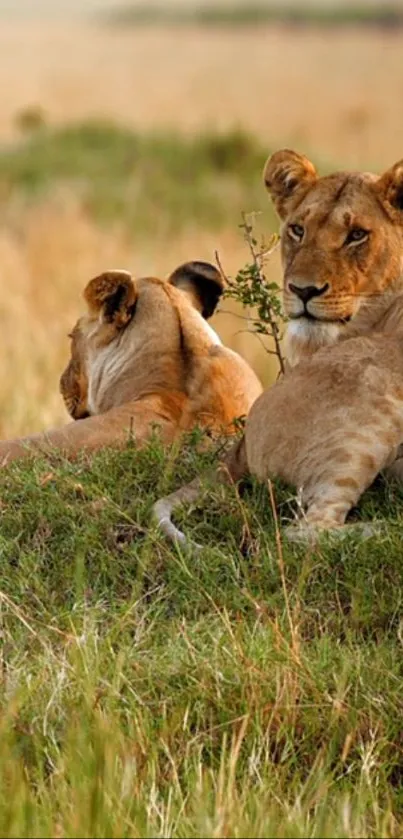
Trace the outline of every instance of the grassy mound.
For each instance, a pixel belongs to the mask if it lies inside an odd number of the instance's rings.
[[[6,836],[336,836],[400,836],[403,828],[402,645],[402,491],[381,481],[367,493],[356,515],[362,519],[382,518],[384,531],[367,542],[352,534],[341,541],[325,540],[314,550],[278,544],[266,487],[250,482],[241,495],[232,488],[210,488],[201,506],[180,516],[187,534],[207,546],[198,557],[173,549],[148,526],[152,501],[208,465],[214,453],[200,453],[196,433],[179,456],[163,451],[157,439],[139,453],[129,444],[122,453],[107,452],[71,465],[58,458],[15,464],[1,473],[0,590],[2,648],[0,786],[0,834]],[[287,489],[274,488],[280,521],[292,517],[294,504]]]

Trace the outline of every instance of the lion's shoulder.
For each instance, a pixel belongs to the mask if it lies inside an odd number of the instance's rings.
[[[60,388],[67,408],[73,419],[104,414],[119,406],[135,402],[142,405],[163,404],[163,417],[170,416],[174,425],[181,428],[199,424],[213,426],[227,426],[234,418],[247,412],[262,388],[254,372],[240,356],[225,347],[207,320],[216,307],[222,288],[222,280],[215,268],[205,263],[194,262],[179,267],[168,280],[147,277],[136,280],[125,272],[109,271],[89,282],[84,294],[89,309],[78,321],[71,334],[71,358],[60,380]]]

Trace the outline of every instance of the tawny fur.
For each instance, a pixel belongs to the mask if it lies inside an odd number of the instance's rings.
[[[265,166],[264,179],[282,221],[281,242],[284,277],[284,307],[289,318],[287,344],[290,372],[257,399],[248,416],[242,441],[236,444],[218,473],[219,480],[235,480],[248,471],[262,481],[278,477],[292,485],[300,493],[305,514],[293,535],[305,537],[320,529],[341,528],[349,511],[380,471],[388,467],[390,473],[403,478],[403,459],[396,459],[403,436],[403,162],[398,163],[380,177],[363,173],[337,173],[320,179],[309,161],[296,153],[285,150],[272,156]],[[169,517],[177,504],[198,498],[198,481],[156,504],[155,517],[170,538],[183,540],[183,535],[173,527]]]
[[[126,271],[109,271],[93,279],[87,286],[84,293],[88,311],[78,322],[71,333],[71,359],[61,378],[60,387],[67,409],[75,421],[63,427],[28,437],[0,443],[0,461],[4,464],[11,460],[29,455],[36,449],[45,452],[57,449],[72,458],[81,450],[93,451],[108,445],[121,445],[131,436],[139,446],[148,439],[157,426],[165,443],[171,443],[183,431],[198,425],[215,432],[233,433],[234,419],[247,413],[262,389],[253,371],[241,357],[224,346],[205,319],[213,313],[223,289],[219,272],[209,263],[193,262],[180,266],[167,281],[151,277],[135,280]]]

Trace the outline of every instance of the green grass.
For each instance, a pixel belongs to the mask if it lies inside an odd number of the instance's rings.
[[[153,23],[179,25],[194,24],[206,26],[233,26],[240,27],[263,24],[282,23],[298,26],[314,25],[319,26],[340,26],[349,25],[391,27],[401,26],[403,22],[403,10],[397,2],[373,4],[332,4],[308,3],[304,5],[290,2],[279,3],[269,2],[245,2],[205,4],[170,4],[154,3],[150,4],[128,3],[108,14],[106,19],[110,22],[121,25],[137,25]]]
[[[174,550],[148,526],[153,500],[211,463],[213,453],[199,453],[196,433],[177,459],[162,450],[157,440],[138,453],[130,444],[122,453],[107,452],[71,465],[58,458],[15,464],[1,473],[0,588],[1,673],[0,828],[1,836],[196,837],[402,836],[403,824],[403,770],[402,543],[403,491],[380,482],[366,495],[355,516],[385,521],[384,533],[365,543],[353,534],[341,542],[324,541],[315,551],[283,544],[283,572],[266,488],[251,481],[240,497],[233,488],[211,488],[201,506],[179,518],[188,535],[207,546],[198,557]],[[277,509],[282,522],[293,514],[289,491],[276,486]]]
[[[78,194],[86,211],[97,220],[105,224],[118,220],[125,224],[129,233],[140,230],[155,235],[157,230],[169,231],[199,226],[214,230],[229,222],[233,225],[239,221],[241,211],[267,209],[268,204],[262,185],[261,173],[269,150],[262,147],[250,136],[240,131],[186,137],[173,133],[137,133],[127,128],[110,123],[92,121],[53,129],[45,126],[41,112],[37,115],[30,109],[17,116],[18,125],[27,132],[18,143],[0,148],[0,204],[6,209],[18,197],[29,203],[52,194],[57,187],[68,187]]]

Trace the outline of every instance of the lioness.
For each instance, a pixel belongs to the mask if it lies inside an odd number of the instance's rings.
[[[263,389],[254,372],[240,356],[224,346],[206,320],[213,314],[223,290],[220,273],[209,263],[195,261],[179,266],[166,281],[152,277],[134,279],[127,271],[108,271],[90,281],[83,293],[88,311],[76,324],[71,334],[71,359],[60,380],[61,392],[70,415],[76,420],[62,428],[0,443],[0,461],[4,464],[13,459],[30,455],[35,448],[44,451],[58,449],[71,458],[80,450],[95,450],[107,445],[120,445],[131,435],[139,445],[146,440],[156,424],[165,443],[171,443],[179,432],[197,425],[216,431],[234,431],[233,420],[246,413]]]
[[[304,537],[320,529],[341,528],[349,511],[380,471],[393,463],[392,473],[403,478],[403,459],[395,461],[403,433],[403,160],[379,177],[365,173],[338,173],[320,178],[311,162],[296,152],[285,150],[275,153],[265,165],[264,180],[282,221],[281,246],[284,274],[284,307],[289,319],[286,344],[291,371],[257,399],[247,419],[243,438],[231,449],[219,473],[220,480],[236,480],[249,471],[262,481],[277,476],[300,490],[304,514],[293,534]],[[169,517],[176,505],[198,498],[199,481],[156,503],[155,515],[160,527],[170,538],[184,542],[184,536],[173,525]]]

